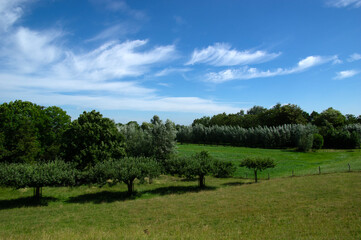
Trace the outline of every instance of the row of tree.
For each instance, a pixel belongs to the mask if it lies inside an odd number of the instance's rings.
[[[278,126],[286,124],[311,124],[320,127],[330,125],[336,128],[351,124],[361,123],[361,115],[357,117],[351,114],[344,115],[339,111],[332,108],[329,108],[320,113],[314,111],[310,114],[301,109],[298,105],[290,104],[282,105],[277,103],[275,106],[269,109],[259,106],[254,106],[245,113],[243,110],[235,114],[228,114],[224,113],[215,115],[211,117],[207,117],[207,116],[194,120],[192,125],[201,124],[207,127],[216,125],[221,126],[237,126],[247,128],[262,126]]]
[[[218,125],[207,127],[197,123],[195,126],[184,126],[180,127],[177,133],[177,140],[181,143],[213,144],[219,145],[217,144],[248,147],[269,148],[292,148],[297,147],[301,150],[309,150],[313,144],[313,135],[317,132],[317,128],[312,125],[300,125],[302,124],[285,125],[274,127],[270,127],[242,128],[238,126],[218,126]]]
[[[297,147],[308,150],[313,137],[316,142],[312,142],[315,149],[322,147],[327,148],[337,148],[341,149],[350,148],[359,148],[361,140],[361,116],[357,117],[353,115],[348,114],[344,116],[338,111],[332,108],[329,108],[321,113],[313,112],[309,114],[296,105],[289,104],[284,106],[278,104],[270,109],[257,106],[251,108],[245,115],[242,111],[237,114],[219,114],[212,117],[204,117],[193,121],[192,128],[187,129],[182,126],[178,126],[179,131],[177,136],[179,141],[218,144],[228,144],[241,146],[275,148]],[[293,141],[285,141],[282,133],[285,126],[292,124],[290,126],[308,125],[312,125],[313,132],[306,130],[306,133],[294,135]],[[211,136],[203,140],[199,140],[196,136],[192,136],[192,130],[198,131],[200,124],[207,128],[204,130],[199,131]],[[243,136],[235,140],[227,131],[234,131]],[[223,138],[218,138],[217,135],[220,136],[219,131],[224,131]],[[274,135],[270,140],[269,135]],[[244,139],[251,142],[246,143]],[[317,135],[312,136],[311,132]],[[255,141],[250,139],[260,139]],[[250,134],[255,136],[249,136]]]
[[[34,187],[34,197],[39,200],[42,193],[42,187],[74,186],[94,184],[101,186],[107,184],[126,183],[129,195],[133,194],[134,190],[134,182],[137,178],[140,182],[145,182],[146,178],[151,179],[156,177],[163,173],[189,177],[187,178],[199,177],[199,187],[205,187],[205,176],[210,175],[217,177],[227,177],[232,175],[235,170],[235,166],[230,162],[225,162],[211,158],[207,152],[203,152],[187,157],[173,157],[166,160],[162,163],[152,158],[142,157],[126,157],[118,159],[108,159],[98,162],[91,166],[81,169],[78,165],[58,160],[57,161],[33,163],[0,163],[0,186],[17,188]]]
[[[95,111],[83,112],[78,118],[71,122],[70,117],[60,107],[50,107],[46,108],[32,103],[18,100],[0,105],[0,162],[17,163],[26,163],[47,162],[59,159],[75,164],[78,169],[83,169],[108,159],[118,159],[126,156],[137,157],[150,157],[162,162],[175,152],[175,140],[176,132],[174,123],[168,120],[164,123],[156,116],[148,123],[144,123],[140,126],[134,122],[126,125],[117,124],[112,120]]]

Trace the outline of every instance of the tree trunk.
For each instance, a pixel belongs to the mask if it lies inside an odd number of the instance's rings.
[[[130,197],[133,193],[134,187],[133,180],[129,180],[126,182],[128,189],[128,194]]]
[[[201,188],[205,187],[205,176],[201,175],[199,175],[199,187]]]
[[[254,170],[255,178],[255,182],[257,183],[258,182],[257,175],[257,170]]]
[[[38,201],[41,199],[42,195],[42,188],[40,187],[35,187],[34,190],[34,199]]]

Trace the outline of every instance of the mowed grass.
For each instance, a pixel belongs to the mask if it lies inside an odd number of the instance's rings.
[[[262,173],[261,177],[266,178],[269,172],[272,180],[263,180],[255,185],[252,180],[252,171],[238,167],[235,178],[219,179],[211,177],[206,178],[207,189],[198,189],[196,180],[187,180],[176,177],[164,176],[154,179],[152,184],[141,184],[137,182],[135,186],[137,193],[131,197],[126,196],[126,184],[119,184],[112,187],[106,186],[100,188],[93,186],[84,186],[72,188],[43,188],[43,200],[40,205],[32,201],[32,189],[20,189],[0,188],[0,239],[361,239],[361,154],[359,150],[325,150],[307,153],[301,153],[290,150],[276,150],[219,146],[189,145],[178,145],[178,154],[188,155],[205,150],[216,158],[233,161],[237,165],[246,156],[265,156],[274,158],[277,163],[276,168]],[[318,173],[318,165],[322,172],[332,174],[312,175]],[[293,169],[296,176],[303,177],[290,177]],[[347,172],[349,162],[352,172]],[[248,179],[244,178],[247,173]]]
[[[270,157],[274,159],[277,165],[274,169],[266,170],[259,175],[262,178],[268,178],[268,172],[271,178],[278,177],[284,177],[291,176],[293,171],[295,176],[318,174],[320,166],[321,168],[321,173],[343,172],[348,171],[348,165],[349,163],[352,171],[361,171],[361,153],[360,149],[348,150],[327,150],[329,149],[308,152],[306,153],[297,151],[290,149],[267,149],[251,148],[224,146],[203,145],[191,144],[178,144],[178,154],[185,156],[187,156],[204,150],[209,152],[212,156],[222,160],[226,160],[234,162],[237,167],[243,158],[253,156]],[[238,177],[247,177],[249,178],[253,176],[253,172],[245,168],[238,167],[235,176]]]
[[[31,189],[12,190],[8,189],[0,189],[0,239],[361,239],[361,172],[351,172],[288,178],[273,179],[255,184],[243,179],[223,179],[207,178],[208,189],[200,191],[195,187],[197,183],[172,177],[164,176],[154,180],[153,184],[137,185],[138,194],[131,200],[124,195],[125,186],[121,185],[99,189],[94,187],[64,188],[44,188],[44,206],[33,206],[25,200],[32,194]]]

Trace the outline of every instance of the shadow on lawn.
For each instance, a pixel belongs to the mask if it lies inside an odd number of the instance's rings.
[[[39,200],[34,199],[34,197],[24,197],[22,198],[13,199],[7,200],[0,200],[0,210],[11,209],[16,208],[27,207],[46,206],[47,206],[49,202],[56,201],[57,199],[58,198],[48,197],[43,197]]]
[[[136,192],[135,191],[133,195],[129,196],[127,192],[118,192],[104,191],[96,193],[85,194],[70,198],[67,202],[70,203],[87,203],[91,202],[96,204],[105,203],[109,203],[117,201],[121,201],[132,200],[143,197],[141,195],[159,195],[182,194],[190,192],[196,192],[212,190],[216,190],[216,187],[208,187],[200,188],[196,186],[172,186],[170,187],[163,187],[150,190]]]
[[[230,186],[236,186],[247,185],[256,183],[254,182],[242,182],[239,181],[235,182],[230,182],[224,183],[221,185]]]

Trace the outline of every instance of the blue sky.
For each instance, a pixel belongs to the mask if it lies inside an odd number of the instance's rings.
[[[118,122],[125,123],[132,120],[140,122],[147,121],[155,114],[181,124],[190,124],[195,118],[224,112],[235,113],[257,105],[269,108],[278,103],[284,104],[291,103],[296,104],[309,113],[315,110],[320,112],[332,106],[345,114],[361,115],[361,0],[241,0],[163,1],[76,0],[0,0],[0,102],[8,102],[18,99],[31,101],[44,106],[59,105],[74,119],[84,111],[95,109]]]

